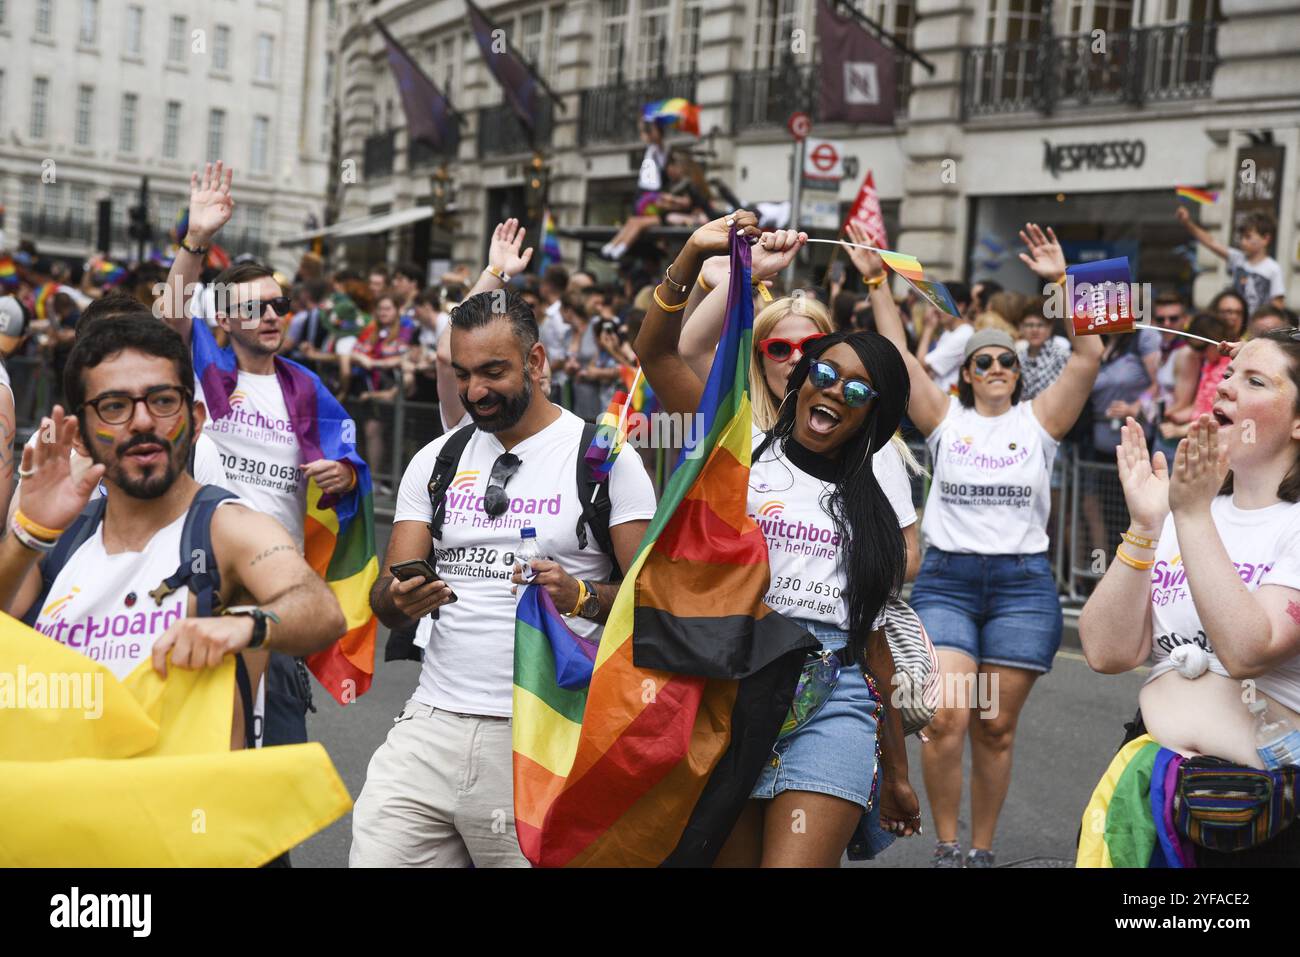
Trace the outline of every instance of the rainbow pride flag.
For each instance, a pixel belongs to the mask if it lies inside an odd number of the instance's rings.
[[[642,118],[644,122],[655,122],[667,125],[674,125],[683,132],[699,136],[700,131],[699,122],[700,107],[681,96],[648,103],[643,109]]]
[[[126,276],[126,269],[120,265],[104,259],[96,266],[93,278],[95,283],[105,288],[110,288],[121,282]]]
[[[891,251],[882,251],[880,255],[885,264],[894,271],[914,282],[919,282],[924,280],[923,266],[915,256]]]
[[[18,288],[20,280],[15,263],[11,256],[5,255],[0,257],[0,288],[10,292]]]
[[[1215,191],[1185,186],[1177,186],[1175,190],[1177,197],[1187,199],[1202,205],[1212,205],[1218,201],[1219,193]]]
[[[539,272],[543,272],[548,267],[562,261],[562,256],[556,224],[549,207],[544,210],[542,221],[539,267]]]
[[[627,393],[619,391],[615,394],[608,408],[597,420],[597,431],[584,455],[594,481],[598,482],[606,480],[612,470],[614,463],[624,444],[626,433],[624,429],[626,419],[623,410],[629,399]]]
[[[369,590],[378,576],[374,529],[372,486],[369,468],[356,451],[356,424],[314,373],[292,361],[276,355],[274,368],[298,442],[303,464],[323,459],[348,462],[355,469],[358,483],[345,495],[326,495],[313,480],[308,487],[304,533],[306,559],[334,593],[347,620],[348,631],[328,649],[305,659],[313,674],[340,704],[349,704],[369,688],[373,678],[377,623],[369,604]],[[212,420],[223,418],[231,412],[230,398],[238,383],[238,369],[232,348],[220,349],[204,321],[193,322],[191,340],[194,366]]]
[[[536,866],[706,866],[716,856],[767,759],[789,707],[806,652],[818,643],[799,627],[762,604],[769,579],[766,543],[746,506],[753,438],[748,373],[753,321],[749,246],[733,234],[731,281],[724,332],[699,409],[705,427],[698,448],[685,450],[616,598],[604,629],[587,689],[560,687],[553,644],[536,636],[541,629],[521,610],[516,640],[513,721],[515,820],[521,850]]]
[[[33,312],[36,319],[41,320],[52,318],[51,305],[52,298],[58,292],[58,283],[48,282],[39,287],[35,294]]]
[[[1175,826],[1173,802],[1176,795],[1179,770],[1184,758],[1176,752],[1161,746],[1145,733],[1125,744],[1115,756],[1097,785],[1084,812],[1076,861],[1076,867],[1183,868],[1196,866],[1194,846]]]

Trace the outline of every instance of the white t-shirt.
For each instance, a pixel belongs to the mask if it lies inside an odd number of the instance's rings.
[[[1276,260],[1268,256],[1255,263],[1249,262],[1241,251],[1235,248],[1229,248],[1227,260],[1232,287],[1247,300],[1247,321],[1260,306],[1268,303],[1271,299],[1285,295],[1285,284],[1282,271]]]
[[[1300,590],[1300,504],[1281,503],[1265,508],[1245,510],[1234,505],[1230,495],[1217,496],[1211,504],[1211,515],[1218,534],[1242,581],[1251,593],[1267,583]],[[1173,669],[1169,654],[1177,645],[1196,644],[1209,654],[1209,669],[1222,676],[1230,677],[1210,646],[1191,595],[1172,516],[1168,516],[1163,527],[1152,570],[1152,666],[1148,682]],[[1255,679],[1258,689],[1290,709],[1300,711],[1300,656],[1296,656]]]
[[[216,445],[223,476],[212,483],[232,491],[250,503],[252,507],[277,519],[297,542],[303,542],[307,484],[300,468],[300,448],[277,377],[273,374],[257,375],[240,370],[236,388],[230,398],[231,412],[222,419],[209,418],[204,431]],[[201,386],[196,379],[196,394],[203,399]]]
[[[964,352],[966,344],[974,333],[973,327],[970,323],[962,322],[955,327],[942,333],[935,346],[925,357],[926,363],[933,374],[937,385],[946,392],[957,383],[960,369],[965,357]]]
[[[663,169],[667,161],[667,152],[665,146],[647,145],[639,173],[637,188],[641,191],[657,191],[663,189]]]
[[[842,563],[845,552],[826,505],[834,486],[806,472],[778,453],[774,442],[751,467],[747,502],[748,512],[762,530],[767,545],[770,579],[764,602],[786,617],[817,620],[843,631],[850,629],[846,599],[847,579]],[[873,457],[873,471],[896,514],[901,528],[916,523],[908,478],[900,454],[888,444]],[[755,426],[752,439],[756,451],[766,434]]]
[[[982,416],[952,397],[945,418],[926,440],[935,466],[921,530],[929,544],[944,551],[979,554],[1033,554],[1047,551],[1049,541],[1046,530],[1050,507],[1050,474],[1059,443],[1045,430],[1032,411],[1032,402],[1020,402],[998,417]]]
[[[562,409],[555,422],[510,449],[522,462],[507,486],[511,510],[493,520],[483,510],[483,499],[494,462],[505,450],[495,435],[476,430],[463,452],[447,495],[442,538],[436,542],[439,577],[452,587],[459,601],[440,607],[438,619],[422,618],[415,642],[425,650],[416,701],[449,711],[509,718],[512,712],[513,657],[516,599],[510,582],[521,527],[536,527],[539,548],[575,578],[599,581],[607,579],[612,563],[589,536],[586,550],[579,549],[575,530],[581,509],[577,501],[576,466],[583,421]],[[611,527],[653,517],[656,504],[652,484],[637,454],[619,454],[610,475]],[[406,468],[398,494],[394,522],[431,522],[432,514],[427,486],[438,453],[448,436],[443,436],[421,449]],[[577,634],[598,638],[601,625],[575,616],[567,623]]]

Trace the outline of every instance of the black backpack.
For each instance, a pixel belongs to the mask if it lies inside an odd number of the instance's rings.
[[[583,455],[591,445],[598,427],[591,423],[584,423],[576,463],[576,484],[581,511],[575,530],[580,549],[587,549],[589,540],[588,528],[596,546],[610,558],[613,564],[611,580],[618,581],[622,576],[613,546],[609,525],[611,509],[609,481],[595,482]],[[441,539],[446,506],[446,497],[462,454],[476,428],[472,423],[452,432],[438,454],[427,485],[432,517],[429,527],[437,549],[436,542]],[[422,660],[422,650],[414,645],[416,626],[391,632],[385,647],[385,661]]]

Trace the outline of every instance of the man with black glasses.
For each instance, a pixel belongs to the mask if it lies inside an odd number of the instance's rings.
[[[528,866],[518,847],[514,829],[511,731],[515,602],[512,588],[522,528],[532,527],[544,559],[530,567],[574,632],[597,640],[617,590],[611,558],[628,568],[655,508],[654,491],[638,455],[621,454],[613,464],[599,517],[582,507],[593,498],[579,470],[592,433],[577,416],[550,402],[542,386],[546,356],[532,308],[515,292],[495,291],[471,296],[451,313],[451,359],[460,399],[473,422],[432,442],[413,457],[401,482],[390,545],[370,600],[381,621],[398,632],[418,624],[414,645],[423,648],[420,684],[369,765],[366,783],[353,811],[352,866]],[[396,581],[390,568],[416,559],[435,564],[436,580],[419,574]]]

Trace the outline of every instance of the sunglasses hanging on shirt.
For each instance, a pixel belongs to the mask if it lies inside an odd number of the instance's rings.
[[[521,465],[521,460],[513,453],[505,452],[495,460],[490,473],[489,483],[484,495],[484,511],[490,517],[495,518],[505,513],[509,506],[509,497],[505,491],[505,487]]]

